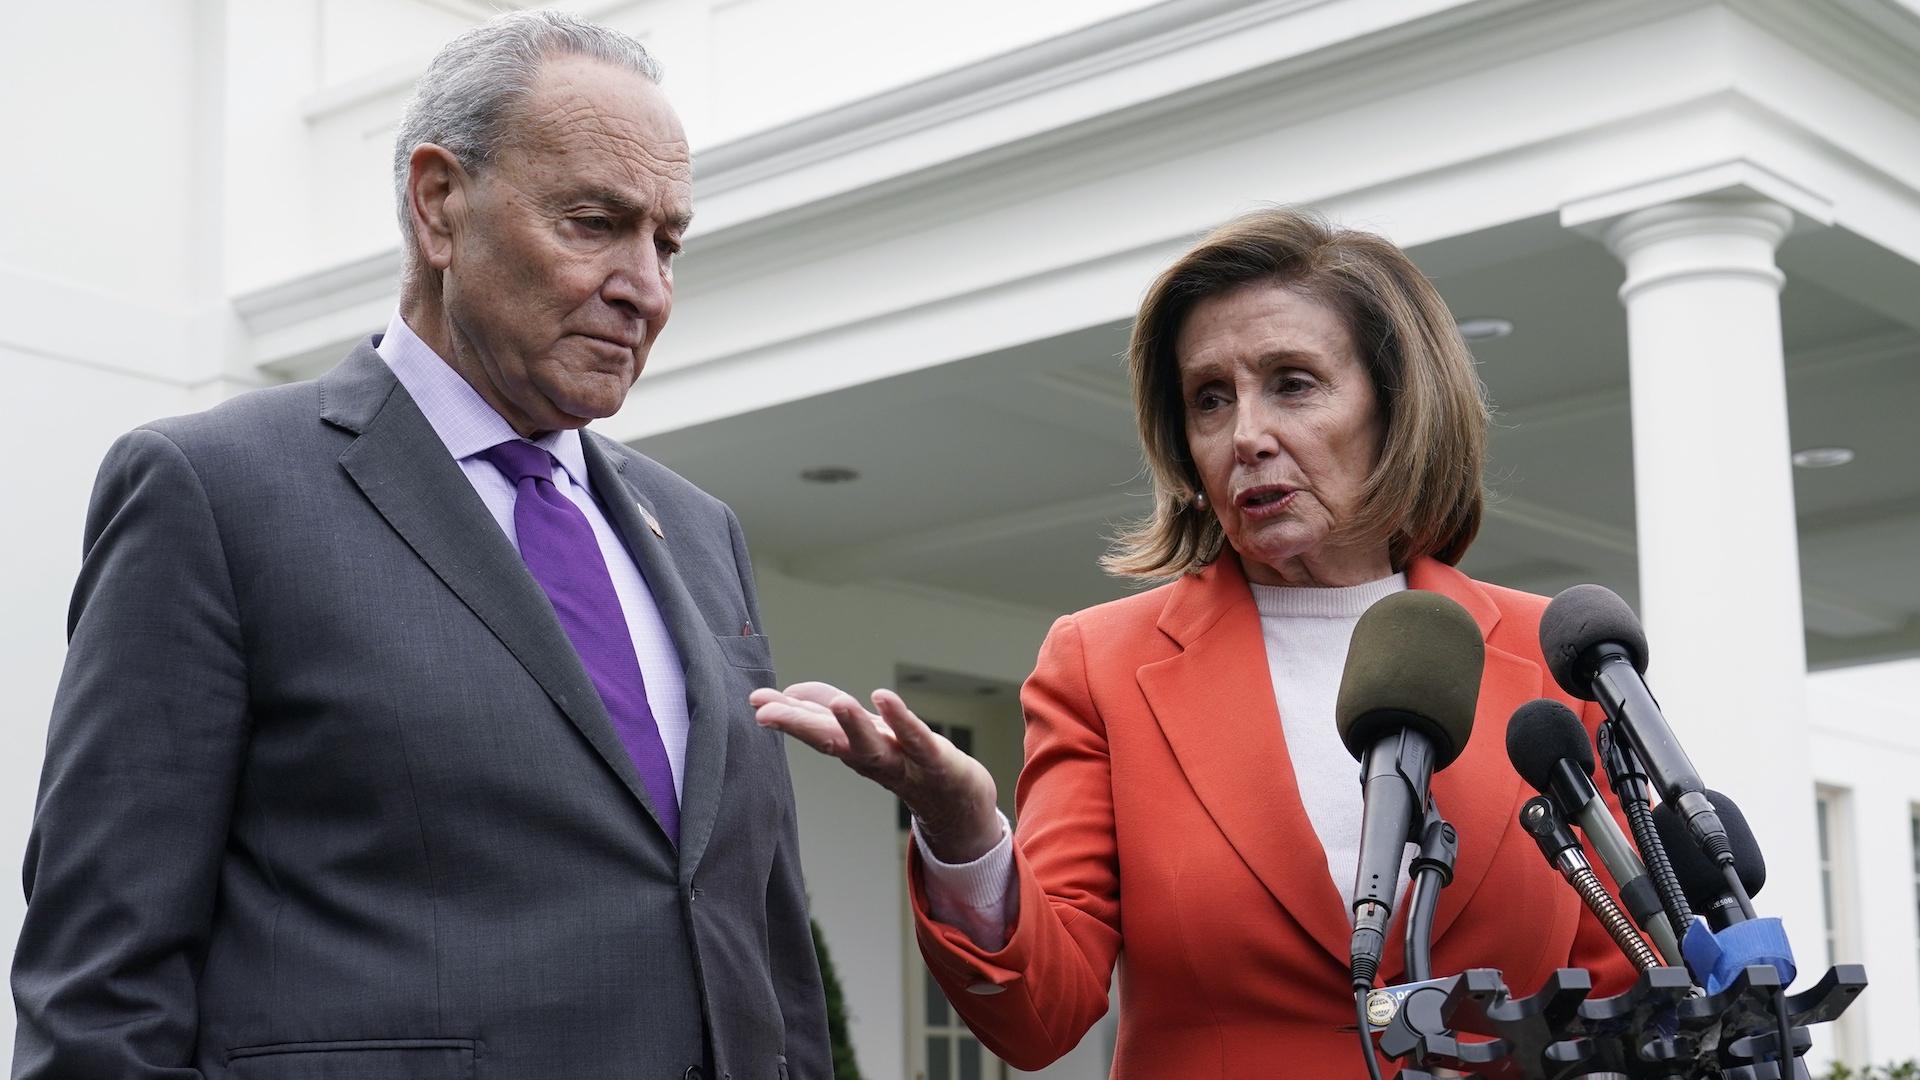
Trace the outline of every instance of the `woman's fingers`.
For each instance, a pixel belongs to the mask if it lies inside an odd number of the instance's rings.
[[[967,771],[956,772],[951,744],[920,720],[894,691],[875,690],[873,701],[879,713],[868,711],[858,700],[828,683],[797,683],[783,691],[766,688],[754,690],[748,700],[755,706],[757,723],[788,734],[819,752],[839,758],[851,768],[917,806],[925,802],[943,806],[955,799],[956,783]]]
[[[834,700],[845,697],[851,699],[851,695],[837,687],[823,682],[811,681],[789,685],[782,694],[797,701],[808,702],[824,707],[829,707]]]
[[[834,714],[824,707],[810,703],[794,701],[775,691],[756,691],[750,701],[756,705],[755,720],[762,726],[783,732],[819,752],[844,758],[848,750],[848,741],[845,733]]]
[[[797,684],[782,691],[762,687],[750,693],[749,702],[755,706],[757,723],[791,735],[817,751],[839,758],[857,771],[891,788],[903,773],[900,745],[890,729],[876,716],[864,709],[854,697],[829,685],[818,682]]]
[[[842,693],[826,704],[847,738],[849,751],[846,758],[849,763],[864,770],[881,768],[898,755],[898,743],[888,731],[850,695]]]
[[[906,757],[916,765],[924,769],[932,766],[939,761],[942,751],[939,737],[909,709],[902,698],[891,690],[877,688],[872,696],[880,718],[892,733]]]

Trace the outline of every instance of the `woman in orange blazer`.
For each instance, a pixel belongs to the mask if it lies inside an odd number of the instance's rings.
[[[1175,578],[1170,584],[1058,620],[1021,695],[1027,726],[1016,838],[1007,836],[987,772],[919,722],[894,693],[875,692],[876,713],[824,683],[755,691],[759,717],[897,792],[916,814],[908,880],[923,956],[952,1003],[993,1053],[1029,1070],[1064,1056],[1107,1009],[1109,985],[1123,955],[1115,1078],[1364,1077],[1347,962],[1360,800],[1355,765],[1333,738],[1332,700],[1352,623],[1367,601],[1404,587],[1439,592],[1467,609],[1485,637],[1486,657],[1473,734],[1461,757],[1433,779],[1434,799],[1460,835],[1455,881],[1439,894],[1432,970],[1500,967],[1513,991],[1531,992],[1558,966],[1587,967],[1603,993],[1625,988],[1633,969],[1516,823],[1529,791],[1507,763],[1503,736],[1514,709],[1557,688],[1547,676],[1536,634],[1545,599],[1472,580],[1453,568],[1478,529],[1486,409],[1466,350],[1438,294],[1398,249],[1376,236],[1330,228],[1311,215],[1276,209],[1241,217],[1203,240],[1157,280],[1136,320],[1130,356],[1136,413],[1157,496],[1154,516],[1120,538],[1107,568],[1132,578]],[[1380,984],[1403,977],[1398,945],[1384,955]],[[1404,935],[1404,897],[1388,941]]]

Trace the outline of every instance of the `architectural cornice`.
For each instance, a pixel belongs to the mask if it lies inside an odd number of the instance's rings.
[[[1705,0],[1616,0],[1568,5],[1536,0],[1424,0],[1389,4],[1362,0],[1279,0],[1237,5],[1215,0],[1174,0],[739,140],[696,151],[696,186],[703,205],[692,237],[706,252],[854,204],[936,194],[981,171],[996,172],[1009,160],[1045,162],[1053,175],[1077,175],[1083,159],[1103,158],[1097,169],[1126,164],[1112,149],[1154,138],[1176,142],[1220,134],[1223,121],[1252,104],[1296,117],[1366,100],[1705,5]]]
[[[263,373],[283,379],[313,375],[339,359],[351,338],[384,327],[396,303],[402,267],[398,246],[234,297],[233,306],[251,344],[250,360]]]
[[[1218,39],[1308,8],[1326,6],[1331,0],[1268,0],[1248,5],[1244,0],[1172,0],[844,105],[768,131],[756,133],[700,151],[700,181],[705,193],[723,192],[986,111],[991,108],[1047,93],[1132,64]]]
[[[1916,115],[1920,113],[1920,10],[1901,0],[1729,0],[1733,9]]]
[[[1833,224],[1832,201],[1753,161],[1738,159],[1705,166],[1684,169],[1625,187],[1580,198],[1561,207],[1561,225],[1597,239],[1604,237],[1612,224],[1625,216],[1679,201],[1739,195],[1765,199],[1781,205],[1806,222],[1821,226]]]

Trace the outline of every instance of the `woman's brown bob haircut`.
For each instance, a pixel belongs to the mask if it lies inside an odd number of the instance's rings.
[[[1128,347],[1132,394],[1146,463],[1154,482],[1154,513],[1118,535],[1102,564],[1113,575],[1159,579],[1199,571],[1220,555],[1224,534],[1214,513],[1192,505],[1201,485],[1189,455],[1175,342],[1196,303],[1249,284],[1278,284],[1313,297],[1342,315],[1375,388],[1385,430],[1380,458],[1365,483],[1358,505],[1330,543],[1385,543],[1396,571],[1422,555],[1457,564],[1478,531],[1484,507],[1481,484],[1488,410],[1470,355],[1438,293],[1402,251],[1380,236],[1331,226],[1312,212],[1281,208],[1246,214],[1213,231],[1159,276],[1142,303]]]

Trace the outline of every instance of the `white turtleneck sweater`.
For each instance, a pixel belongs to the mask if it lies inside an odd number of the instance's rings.
[[[1350,636],[1360,615],[1378,599],[1408,587],[1404,573],[1371,582],[1338,589],[1250,585],[1259,615],[1278,712],[1303,807],[1324,849],[1327,870],[1350,913],[1363,807],[1357,764],[1340,741],[1333,717]],[[923,860],[930,915],[962,930],[982,949],[1002,948],[1018,915],[1010,832],[1003,817],[1001,842],[979,858],[967,864],[946,864],[934,857],[914,831]],[[1404,888],[1412,847],[1402,857],[1399,888]]]

